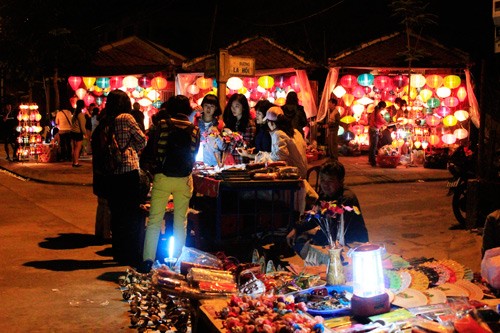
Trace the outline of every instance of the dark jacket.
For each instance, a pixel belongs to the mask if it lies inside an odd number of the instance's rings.
[[[286,117],[291,123],[293,128],[297,129],[304,136],[303,128],[308,125],[306,113],[303,106],[299,105],[289,104],[285,104],[282,109]]]

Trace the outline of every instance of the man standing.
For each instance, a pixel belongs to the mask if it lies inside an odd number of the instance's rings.
[[[336,107],[338,102],[335,98],[331,97],[328,101],[328,108],[327,113],[325,118],[325,122],[324,126],[326,134],[326,142],[328,151],[328,155],[331,159],[338,160],[338,131],[340,123],[340,114]]]
[[[61,152],[60,153],[60,161],[71,161],[72,159],[71,134],[70,135],[71,127],[71,123],[72,115],[71,111],[67,110],[68,109],[65,109],[57,111],[56,116],[56,125],[59,131],[60,145]]]
[[[140,109],[140,104],[137,102],[133,103],[133,104],[131,113],[134,118],[138,124],[140,129],[145,133],[145,129],[144,118],[145,118],[144,114]]]

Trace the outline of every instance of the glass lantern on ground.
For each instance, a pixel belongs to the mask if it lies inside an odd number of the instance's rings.
[[[365,317],[385,313],[390,311],[390,306],[389,297],[385,290],[385,286],[384,279],[382,261],[382,249],[379,245],[367,243],[359,246],[348,253],[352,257],[353,273],[353,296],[351,300],[351,313],[356,316]]]

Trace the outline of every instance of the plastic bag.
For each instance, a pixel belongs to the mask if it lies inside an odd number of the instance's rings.
[[[199,250],[195,248],[187,247],[184,246],[182,250],[181,254],[176,263],[175,268],[176,271],[179,272],[181,271],[181,263],[188,263],[197,264],[202,266],[215,268],[220,269],[223,265],[222,261],[215,256],[209,253]]]
[[[257,153],[255,157],[255,163],[264,163],[273,162],[271,155],[269,152],[261,151]]]
[[[481,264],[481,275],[492,287],[496,289],[500,289],[500,247],[490,249],[486,250],[483,258]]]

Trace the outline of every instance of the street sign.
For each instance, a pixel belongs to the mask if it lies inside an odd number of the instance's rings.
[[[255,76],[255,59],[250,57],[230,56],[229,59],[229,63],[228,72],[229,76]]]

